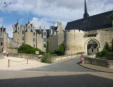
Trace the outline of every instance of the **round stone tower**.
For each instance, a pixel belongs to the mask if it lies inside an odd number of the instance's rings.
[[[34,35],[35,33],[34,28],[32,24],[30,24],[29,20],[25,27],[25,44],[27,44],[33,47],[34,47],[35,43],[34,45],[35,38]]]

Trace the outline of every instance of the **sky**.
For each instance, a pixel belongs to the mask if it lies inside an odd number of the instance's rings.
[[[0,0],[0,26],[5,26],[7,28],[7,32],[8,32],[10,37],[14,36],[12,34],[13,31],[12,26],[12,25],[16,23],[18,19],[18,22],[23,25],[27,23],[28,20],[34,25],[37,30],[40,26],[48,28],[52,25],[56,25],[58,21],[59,22],[62,22],[63,26],[65,27],[67,23],[67,22],[75,20],[82,18],[83,18],[84,8],[84,0]],[[90,16],[93,15],[113,10],[113,0],[87,0],[87,4],[88,12]]]

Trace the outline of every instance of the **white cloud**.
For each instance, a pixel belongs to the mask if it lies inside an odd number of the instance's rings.
[[[16,11],[21,13],[30,12],[37,15],[51,18],[57,20],[63,20],[67,21],[71,20],[75,20],[82,17],[84,8],[83,9],[84,5],[84,0],[7,0],[8,2],[8,4],[6,8],[4,8],[5,10],[12,11]],[[113,8],[113,3],[107,3],[113,0],[87,0],[89,13],[92,15],[98,13],[104,12],[105,11],[112,10]]]
[[[46,28],[50,28],[48,27],[52,24],[47,21],[49,20],[42,18],[44,19],[40,19],[35,17],[31,20],[31,22],[35,27],[35,28],[39,29],[40,25],[43,29],[46,25]]]
[[[37,16],[40,16],[44,18],[38,18],[34,17],[31,22],[38,28],[40,25],[48,27],[51,24],[55,24],[55,22],[60,21],[64,22],[66,25],[66,22],[73,20],[76,20],[83,17],[84,9],[84,0],[6,0],[7,2],[7,6],[2,6],[1,10],[3,11],[16,12],[23,14],[27,13],[31,13]],[[89,14],[92,15],[103,12],[110,10],[112,10],[113,8],[113,1],[111,0],[87,0],[88,10]]]

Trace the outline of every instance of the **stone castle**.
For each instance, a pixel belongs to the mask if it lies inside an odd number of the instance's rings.
[[[47,41],[49,45],[49,50],[52,51],[56,50],[60,44],[64,43],[64,30],[61,23],[59,22],[57,23],[57,27],[53,26],[50,27],[50,29],[42,29],[40,26],[40,29],[35,29],[33,25],[34,24],[31,24],[28,20],[28,23],[24,25],[22,25],[17,22],[17,23],[13,25],[13,38],[9,38],[7,32],[6,34],[6,29],[3,27],[0,28],[0,52],[7,51],[5,52],[12,53],[17,53],[17,50],[21,45],[26,44],[27,44],[35,48],[37,48],[43,51],[44,52],[46,52]]]
[[[4,51],[4,50],[10,53],[17,53],[17,49],[23,44],[28,44],[45,52],[46,51],[47,43],[48,41],[49,49],[51,52],[59,48],[57,47],[62,44],[65,44],[65,54],[68,55],[80,53],[83,53],[87,55],[93,55],[100,51],[104,48],[106,42],[110,45],[111,45],[113,37],[113,23],[111,19],[109,17],[112,13],[113,15],[113,11],[111,11],[99,14],[93,16],[89,16],[87,9],[87,7],[86,0],[85,0],[84,7],[84,14],[82,19],[77,20],[70,22],[68,22],[65,29],[63,29],[62,24],[59,22],[58,21],[57,27],[53,26],[50,27],[50,29],[42,29],[40,26],[40,29],[35,29],[33,25],[28,21],[29,22],[25,25],[20,25],[17,21],[17,23],[13,25],[13,38],[9,38],[5,28],[3,27],[0,28],[0,52]]]

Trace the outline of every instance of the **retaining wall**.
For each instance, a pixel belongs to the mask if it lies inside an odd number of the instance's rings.
[[[38,55],[32,54],[9,54],[9,56],[14,57],[24,58],[29,59],[34,59],[40,61],[40,57],[39,59]]]
[[[100,59],[89,58],[85,58],[85,62],[86,64],[90,64],[94,65],[101,66],[109,68],[113,68],[113,60]]]

